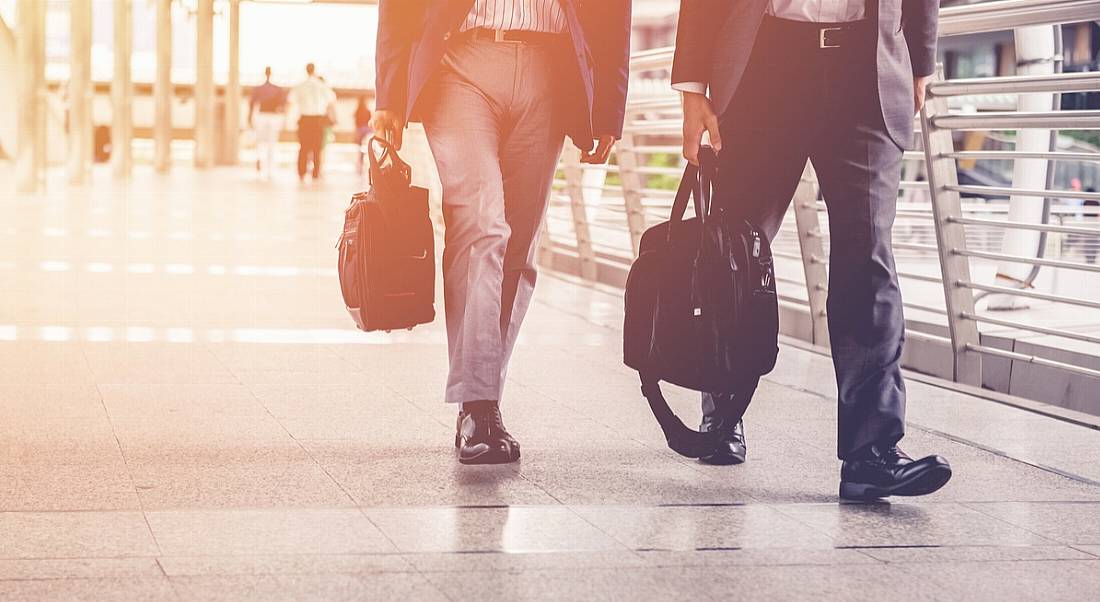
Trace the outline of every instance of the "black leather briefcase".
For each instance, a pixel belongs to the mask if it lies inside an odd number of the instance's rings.
[[[671,448],[685,456],[698,457],[712,451],[721,433],[702,433],[688,428],[674,415],[660,391],[660,380],[698,391],[720,392],[732,390],[774,369],[778,351],[778,305],[770,244],[761,229],[724,209],[733,203],[711,204],[716,176],[716,158],[710,149],[703,149],[700,167],[688,166],[678,191],[669,221],[648,229],[642,237],[639,256],[629,273],[625,296],[624,361],[641,374],[642,390],[664,432]],[[693,201],[696,217],[683,220],[689,200]]]
[[[345,215],[345,224],[339,243],[338,271],[344,303],[358,328],[365,331],[407,329],[435,320],[435,237],[428,206],[428,190],[411,185],[411,168],[400,159],[392,145],[376,137],[369,145],[370,190],[354,195]],[[382,148],[381,156],[375,149]]]

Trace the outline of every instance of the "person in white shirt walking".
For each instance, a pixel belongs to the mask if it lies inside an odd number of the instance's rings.
[[[329,109],[336,99],[335,93],[315,74],[315,64],[310,63],[306,65],[307,79],[293,88],[290,95],[290,100],[299,113],[298,134],[300,145],[298,160],[298,173],[300,180],[304,180],[312,162],[312,176],[314,180],[321,179],[321,161],[325,127]]]

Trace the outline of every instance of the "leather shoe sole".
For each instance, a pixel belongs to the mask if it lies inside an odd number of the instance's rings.
[[[705,464],[723,466],[743,464],[746,460],[746,453],[744,449],[737,450],[733,449],[728,446],[724,446],[723,449],[719,450],[714,453],[700,457],[699,460]]]
[[[891,496],[918,496],[930,494],[942,488],[952,477],[952,470],[948,464],[936,464],[923,471],[918,472],[907,479],[893,485],[882,486],[841,481],[839,495],[843,499],[863,501],[868,501]]]
[[[500,445],[494,446],[484,443],[480,443],[458,447],[458,459],[461,464],[468,465],[485,465],[513,463],[520,459],[520,450],[518,445],[514,446],[502,441]]]

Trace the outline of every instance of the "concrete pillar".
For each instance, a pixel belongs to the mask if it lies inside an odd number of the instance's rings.
[[[93,146],[92,100],[94,95],[91,66],[92,38],[92,0],[71,0],[70,9],[70,76],[68,93],[69,125],[67,169],[69,183],[79,185],[87,181],[90,170]]]
[[[239,160],[240,114],[241,87],[240,82],[240,0],[229,0],[229,58],[227,84],[225,91],[225,119],[223,135],[223,145],[222,162],[227,165],[236,165]]]
[[[214,17],[213,0],[198,0],[197,15],[197,37],[196,76],[194,100],[195,105],[194,140],[194,159],[196,168],[212,167],[214,160],[215,117],[215,93],[213,77],[213,21]]]
[[[111,89],[112,109],[111,162],[115,179],[126,179],[130,177],[132,170],[133,117],[132,113],[133,91],[131,62],[133,39],[132,0],[114,0],[114,71]]]
[[[160,173],[169,172],[171,165],[172,119],[172,103],[174,92],[172,81],[172,24],[171,11],[172,0],[156,0],[156,75],[154,86],[154,169]]]
[[[46,3],[39,0],[20,0],[17,6],[16,51],[18,73],[17,109],[16,190],[21,193],[35,193],[43,190],[46,159],[45,30]]]

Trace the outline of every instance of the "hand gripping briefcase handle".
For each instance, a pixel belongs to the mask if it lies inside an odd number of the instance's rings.
[[[367,154],[369,163],[368,179],[372,185],[381,180],[382,170],[388,160],[395,170],[402,178],[406,186],[411,185],[411,167],[400,158],[394,145],[383,138],[374,135],[368,142]],[[379,155],[376,150],[377,146],[382,149]]]

